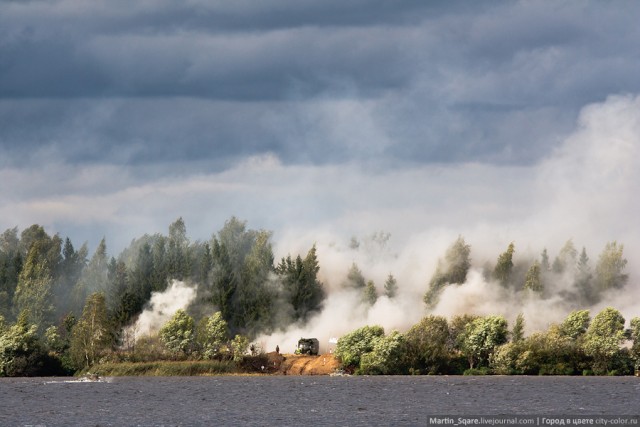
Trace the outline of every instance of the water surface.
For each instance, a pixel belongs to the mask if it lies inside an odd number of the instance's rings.
[[[61,378],[38,378],[0,379],[0,426],[40,425],[45,426],[121,426],[272,425],[296,426],[335,425],[427,425],[431,415],[638,415],[640,411],[640,377],[536,377],[498,376],[476,377],[448,376],[362,377],[297,376],[222,376],[218,377],[117,377],[104,382],[79,382]]]

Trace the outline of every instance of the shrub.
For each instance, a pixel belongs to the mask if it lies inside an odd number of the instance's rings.
[[[335,354],[340,360],[344,367],[358,368],[360,365],[361,356],[372,351],[375,339],[384,336],[384,329],[380,326],[365,326],[341,337],[336,345]]]

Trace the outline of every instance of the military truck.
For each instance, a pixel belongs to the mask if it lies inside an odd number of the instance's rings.
[[[296,350],[296,354],[318,355],[319,351],[319,343],[318,339],[314,338],[301,338],[298,342],[298,346]]]

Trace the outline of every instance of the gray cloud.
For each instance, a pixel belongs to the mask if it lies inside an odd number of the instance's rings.
[[[466,2],[303,2],[276,0],[268,2],[173,2],[158,0],[136,3],[58,0],[0,3],[0,149],[4,162],[31,162],[35,151],[57,152],[63,161],[145,165],[189,161],[196,170],[228,167],[247,155],[273,153],[286,162],[319,164],[352,161],[392,164],[470,161],[528,164],[540,160],[570,130],[580,108],[614,93],[640,92],[639,5],[626,3],[613,7],[597,3],[491,2],[470,5]],[[359,112],[349,111],[338,117],[329,110],[346,100],[360,104]],[[355,130],[361,121],[368,122],[369,133]]]
[[[640,3],[557,2],[355,1],[187,1],[151,0],[142,2],[66,0],[0,2],[0,198],[4,226],[46,221],[64,231],[121,230],[130,234],[163,230],[167,223],[197,207],[188,196],[212,197],[206,208],[216,212],[216,220],[188,218],[210,231],[234,213],[275,228],[283,226],[272,215],[316,223],[357,212],[366,216],[369,203],[353,201],[339,191],[344,176],[347,191],[357,193],[365,180],[386,191],[370,190],[370,198],[384,194],[390,205],[407,206],[402,215],[412,218],[424,217],[430,202],[415,203],[413,196],[427,200],[448,199],[449,185],[434,178],[440,176],[485,195],[482,179],[487,173],[498,194],[490,192],[491,208],[478,202],[480,215],[493,213],[508,205],[519,214],[526,201],[500,197],[499,182],[531,178],[530,169],[546,161],[574,131],[584,105],[603,102],[611,95],[640,93]],[[264,211],[280,210],[263,220],[251,212],[256,191],[277,195]],[[244,179],[262,171],[254,159],[269,159],[280,166],[270,172],[279,178],[265,189],[259,186],[267,178]],[[447,225],[465,205],[451,204],[429,217],[434,223]],[[180,202],[168,209],[156,192],[168,192]],[[473,165],[481,169],[466,180],[458,178],[456,172]],[[432,188],[422,193],[423,181],[437,182],[443,193]],[[291,185],[304,200],[298,204],[289,201]],[[394,192],[395,185],[410,185],[412,192]],[[184,183],[185,198],[171,182]],[[317,181],[332,184],[318,190]],[[77,218],[76,226],[62,218]]]

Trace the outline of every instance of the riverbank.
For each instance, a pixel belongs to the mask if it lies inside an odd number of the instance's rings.
[[[236,362],[229,360],[186,361],[119,362],[110,362],[97,364],[79,374],[84,375],[89,373],[103,377],[126,376],[197,376],[258,374],[271,375],[329,375],[334,373],[341,367],[339,362],[332,354],[327,354],[315,356],[272,353],[245,357],[242,361]]]

